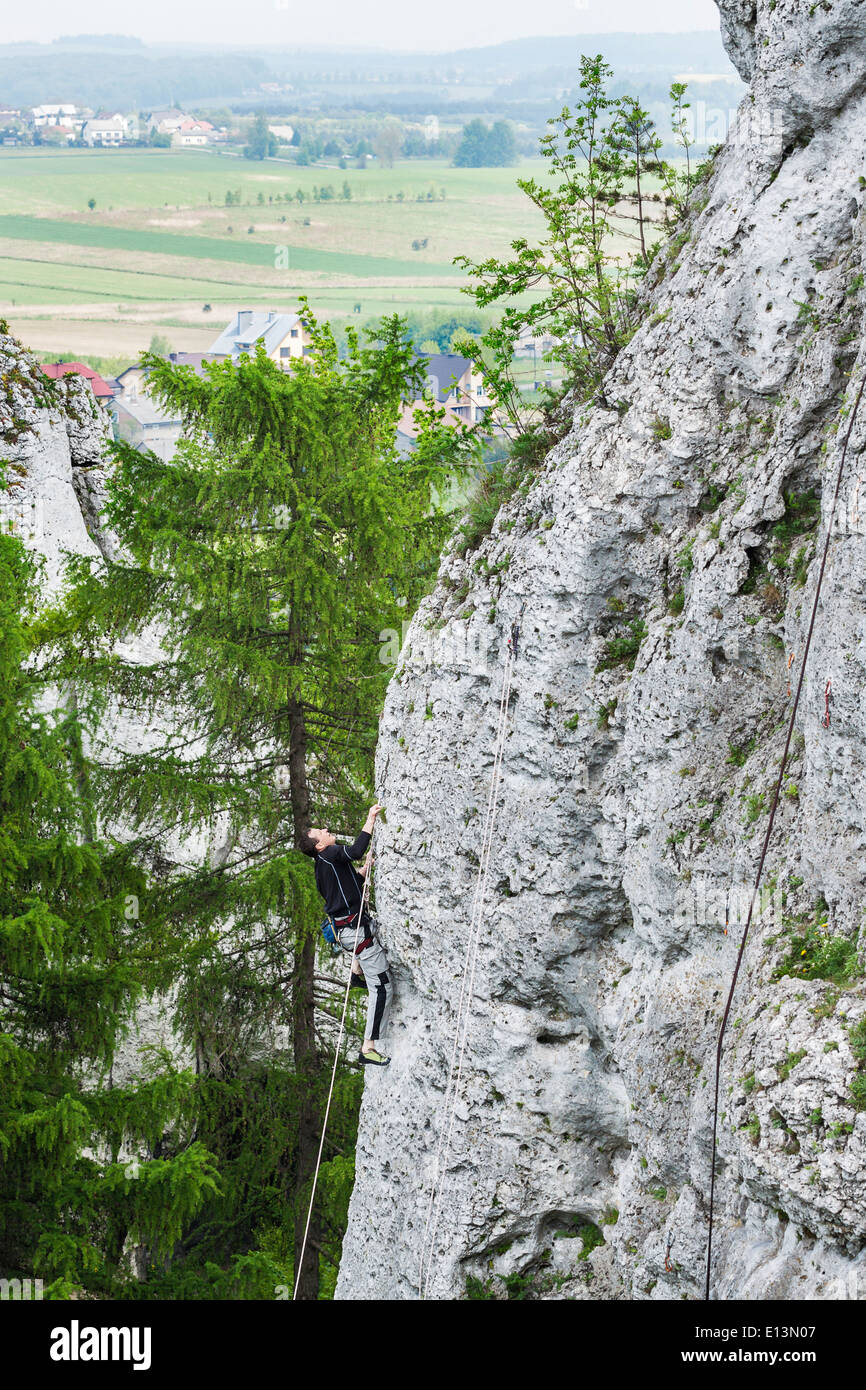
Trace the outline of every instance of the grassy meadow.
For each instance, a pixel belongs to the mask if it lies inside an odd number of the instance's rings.
[[[517,177],[543,172],[541,159],[506,169],[456,169],[442,161],[398,161],[392,169],[295,165],[279,159],[253,163],[223,151],[55,150],[37,148],[0,150],[0,310],[23,341],[41,353],[136,356],[155,331],[168,338],[176,349],[204,350],[238,306],[291,307],[303,291],[322,315],[336,321],[413,309],[441,310],[444,315],[474,307],[461,290],[466,278],[451,262],[461,252],[477,259],[506,253],[513,237],[539,235],[542,220],[516,185]],[[338,195],[347,182],[352,199],[311,202],[313,187],[330,184]],[[300,188],[306,199],[300,205],[293,196]]]

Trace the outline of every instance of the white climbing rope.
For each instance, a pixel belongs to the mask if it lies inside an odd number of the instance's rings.
[[[303,1267],[327,1128],[344,1030],[352,977],[352,970],[350,965],[336,1046],[327,1102],[313,1180],[303,1240],[294,1283],[292,1301],[296,1300],[299,1281]],[[372,871],[372,860],[370,857],[364,883],[353,943],[352,963],[355,959],[355,951],[367,901]],[[374,823],[371,839],[371,849],[375,827]]]
[[[472,1003],[480,932],[486,898],[496,812],[497,793],[504,751],[515,654],[512,638],[505,663],[494,747],[494,756],[475,891],[470,919],[461,988],[456,1013],[454,1039],[443,1107],[450,1110],[447,1126],[443,1123],[437,1148],[435,1175],[431,1190],[420,1257],[418,1286],[420,1298],[425,1298],[429,1290],[447,1167],[449,1160]]]

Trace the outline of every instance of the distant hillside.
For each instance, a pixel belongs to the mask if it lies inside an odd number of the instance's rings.
[[[167,55],[144,50],[137,52],[86,49],[82,43],[66,49],[50,45],[41,50],[28,46],[0,46],[0,97],[4,103],[17,107],[56,102],[72,102],[93,107],[116,107],[135,110],[160,105],[170,105],[174,99],[190,102],[207,100],[222,92],[239,92],[267,81],[272,75],[264,59],[248,54],[224,54]]]
[[[479,49],[457,50],[447,56],[450,61],[501,75],[514,71],[527,73],[543,69],[573,69],[582,54],[602,53],[617,71],[658,75],[683,71],[737,75],[726,54],[718,31],[700,31],[689,33],[602,33],[552,38],[544,37],[515,40]]]
[[[411,111],[461,102],[462,89],[487,89],[505,101],[542,99],[546,90],[573,85],[581,53],[601,53],[631,86],[655,87],[679,73],[724,74],[741,89],[717,32],[679,34],[603,34],[515,40],[492,46],[434,54],[342,49],[212,49],[187,45],[142,45],[139,40],[120,36],[79,36],[45,44],[0,45],[0,100],[17,106],[69,100],[92,106],[140,108],[180,101],[199,104],[251,96],[268,82],[290,87],[305,101],[312,95],[329,105]],[[483,104],[483,90],[470,94],[483,105],[463,109],[498,109],[499,102]],[[273,94],[262,94],[261,102],[273,103]]]

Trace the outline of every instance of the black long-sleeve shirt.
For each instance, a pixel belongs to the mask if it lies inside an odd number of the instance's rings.
[[[315,876],[318,889],[324,899],[328,915],[332,917],[344,917],[356,912],[360,908],[365,880],[356,871],[351,861],[361,859],[370,845],[371,834],[363,830],[351,846],[337,843],[318,853],[315,858]]]

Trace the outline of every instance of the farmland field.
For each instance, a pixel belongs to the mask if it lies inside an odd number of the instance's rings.
[[[468,310],[474,307],[460,289],[467,282],[451,258],[464,252],[476,260],[505,253],[513,237],[538,235],[541,219],[515,184],[517,177],[542,173],[541,160],[506,169],[454,169],[441,160],[400,161],[392,168],[299,167],[280,159],[252,163],[225,152],[199,151],[5,149],[0,156],[0,312],[24,341],[41,353],[137,354],[156,331],[178,348],[206,350],[230,314],[244,305],[291,308],[303,291],[323,316],[334,320],[414,309]],[[313,187],[332,186],[334,198],[313,203]],[[352,195],[342,199],[344,182]]]

